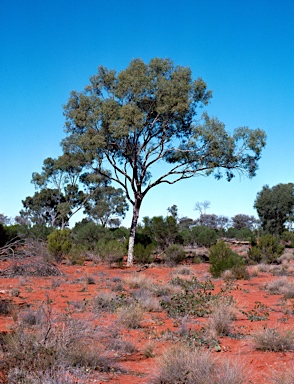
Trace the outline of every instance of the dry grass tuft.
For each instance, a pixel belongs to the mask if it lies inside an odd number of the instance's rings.
[[[183,347],[178,346],[168,350],[158,361],[158,368],[150,382],[153,384],[178,384],[182,383],[189,384],[243,384],[247,383],[247,375],[243,365],[239,363],[235,363],[228,360],[224,363],[219,362],[212,358],[211,352],[205,351],[197,351],[188,349]]]
[[[255,349],[263,351],[272,351],[276,352],[283,351],[290,351],[294,349],[294,334],[292,330],[281,330],[274,328],[266,328],[258,331],[252,336],[254,344]]]

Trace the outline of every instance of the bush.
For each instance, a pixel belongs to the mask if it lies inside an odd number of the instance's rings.
[[[96,247],[96,251],[97,251],[102,260],[107,262],[110,264],[114,263],[121,264],[123,260],[124,255],[126,254],[126,250],[125,245],[121,243],[117,240],[111,240],[107,242],[103,239],[99,240]]]
[[[228,247],[222,240],[215,245],[210,248],[209,259],[211,265],[210,267],[210,271],[214,277],[218,277],[226,270],[234,268],[239,267],[245,264],[244,259],[239,255],[231,250],[229,246]]]
[[[99,240],[104,239],[106,242],[113,239],[113,233],[108,229],[99,225],[95,224],[94,222],[83,219],[82,221],[76,224],[72,231],[72,236],[74,243],[78,245],[82,244],[87,250],[94,251],[97,243]]]
[[[49,235],[48,238],[48,242],[47,246],[48,250],[53,256],[57,262],[60,262],[65,255],[68,254],[71,249],[72,246],[70,238],[71,233],[70,229],[64,229],[62,230],[56,230]]]
[[[254,345],[257,350],[266,351],[272,351],[276,352],[281,351],[289,351],[294,349],[294,336],[293,331],[287,330],[285,331],[274,328],[265,328],[255,333],[253,336]]]
[[[154,258],[152,255],[153,249],[154,249],[153,245],[149,244],[145,248],[143,244],[139,243],[134,245],[134,257],[137,262],[140,263],[144,264],[153,262]]]
[[[258,241],[256,246],[252,246],[248,252],[248,256],[251,261],[255,263],[265,263],[269,264],[276,260],[280,256],[282,255],[284,250],[284,246],[279,244],[278,239],[274,236],[268,234],[261,237]]]
[[[226,304],[221,304],[216,306],[215,306],[210,317],[208,323],[210,332],[211,331],[214,337],[227,335],[230,333],[231,327],[232,322],[235,317],[234,312],[232,305]]]
[[[118,313],[118,323],[128,328],[134,329],[139,328],[141,327],[141,323],[143,319],[144,314],[144,310],[141,305],[140,305],[136,303],[133,303],[128,306],[126,306],[119,308]]]
[[[204,227],[197,237],[197,242],[198,244],[209,248],[210,247],[215,244],[216,244],[217,238],[216,231],[210,228]]]
[[[177,244],[173,244],[168,247],[165,252],[166,254],[166,262],[171,264],[173,265],[181,262],[185,259],[186,255],[183,246]]]
[[[218,362],[212,358],[212,355],[208,352],[191,350],[177,346],[170,349],[159,359],[157,371],[151,381],[152,384],[182,384],[180,383],[191,384],[244,384],[247,379],[244,367],[239,362],[234,364],[230,361],[223,363]]]

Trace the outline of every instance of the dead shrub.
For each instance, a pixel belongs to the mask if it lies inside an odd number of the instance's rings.
[[[132,303],[131,305],[125,306],[121,308],[119,308],[118,313],[118,322],[119,324],[128,328],[134,329],[139,328],[141,327],[141,323],[143,319],[144,314],[144,310],[141,305],[140,305],[136,303]]]
[[[283,351],[290,351],[294,349],[294,334],[292,330],[280,330],[276,328],[266,328],[258,331],[252,336],[254,344],[255,349],[263,351],[272,351],[276,352]]]
[[[158,361],[158,367],[151,380],[150,383],[155,384],[178,384],[182,383],[189,384],[245,384],[247,377],[244,367],[240,364],[235,364],[229,361],[223,363],[216,361],[208,351],[200,351],[192,350],[177,346],[167,351]]]
[[[125,282],[129,287],[133,289],[144,288],[152,290],[154,283],[152,279],[141,274],[133,274],[125,279]]]
[[[125,295],[116,295],[112,292],[100,292],[93,300],[93,311],[97,313],[102,312],[106,312],[113,313],[119,308],[123,306],[128,304],[130,301]]]
[[[144,346],[142,350],[143,355],[148,358],[153,358],[155,357],[154,350],[156,345],[154,341],[150,340],[144,345]]]
[[[224,305],[218,305],[214,307],[208,321],[208,328],[211,333],[217,337],[218,336],[224,336],[229,334],[231,329],[232,322],[235,317],[234,310],[232,306],[227,304],[222,304]]]
[[[272,294],[283,294],[286,299],[293,298],[294,298],[294,283],[290,282],[286,277],[284,277],[277,280],[275,280],[267,284],[265,288]]]

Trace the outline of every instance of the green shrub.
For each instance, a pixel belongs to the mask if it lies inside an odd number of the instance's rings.
[[[144,264],[153,262],[154,258],[152,254],[154,247],[150,244],[145,247],[144,246],[144,245],[139,243],[134,245],[134,257],[137,262],[140,263]]]
[[[171,264],[173,265],[181,262],[184,260],[186,256],[183,246],[176,244],[172,244],[174,245],[170,245],[165,251],[166,257],[166,262]]]
[[[123,260],[124,255],[126,254],[126,250],[125,245],[120,242],[117,240],[111,240],[107,242],[103,239],[102,239],[100,240],[99,240],[96,247],[96,251],[103,261],[107,262],[110,264],[114,263],[121,264]]]
[[[234,267],[240,266],[245,264],[244,259],[239,255],[231,250],[229,246],[222,241],[220,241],[215,245],[210,248],[209,259],[211,265],[210,270],[211,274],[215,277],[219,277],[225,270],[231,269]]]
[[[294,246],[294,233],[289,231],[284,231],[281,237],[283,241],[284,240],[287,244],[286,245],[286,247],[293,248]]]
[[[210,247],[215,244],[216,244],[217,238],[217,236],[215,230],[211,229],[212,228],[203,227],[197,238],[197,242],[198,244],[206,247]]]
[[[265,263],[269,264],[276,260],[278,257],[282,255],[284,250],[284,246],[279,243],[278,239],[274,236],[268,234],[260,237],[258,241],[256,246],[252,246],[248,252],[248,256],[252,263]]]
[[[48,242],[47,246],[48,250],[53,256],[57,262],[60,262],[65,255],[68,254],[71,249],[72,246],[70,237],[71,233],[70,229],[64,229],[62,230],[56,230],[49,235],[48,238]]]

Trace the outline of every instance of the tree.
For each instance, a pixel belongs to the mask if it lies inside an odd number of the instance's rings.
[[[214,214],[201,214],[199,219],[197,221],[198,225],[203,226],[214,229],[217,229],[218,225],[218,216]]]
[[[206,214],[206,210],[209,209],[211,203],[209,203],[211,202],[206,200],[203,202],[196,202],[194,209],[195,211],[199,211],[200,215],[200,216],[204,214]]]
[[[11,219],[5,215],[1,213],[0,214],[0,224],[7,225],[9,225],[11,221]]]
[[[64,196],[59,193],[57,189],[53,189],[47,188],[35,193],[32,197],[29,196],[24,200],[22,202],[24,208],[20,212],[20,216],[22,220],[17,218],[17,221],[27,226],[38,225],[43,225],[55,228],[61,227],[62,223],[65,219],[64,215],[61,219],[58,209],[59,204],[65,201]]]
[[[179,227],[176,220],[174,216],[168,216],[164,218],[160,216],[158,217],[154,217],[150,219],[149,217],[144,217],[143,220],[144,225],[143,234],[148,236],[155,241],[157,245],[160,249],[164,250],[168,247],[176,242],[179,237]]]
[[[122,189],[117,189],[109,185],[111,181],[103,176],[93,175],[86,171],[86,163],[84,158],[79,154],[65,154],[56,159],[48,158],[44,160],[42,171],[41,173],[33,173],[32,181],[40,192],[36,192],[33,197],[27,197],[23,204],[26,209],[20,212],[22,217],[35,215],[32,221],[40,223],[41,218],[45,223],[50,222],[52,227],[65,227],[73,215],[83,208],[85,213],[96,221],[100,222],[102,226],[119,226],[120,222],[120,217],[124,217],[128,207],[124,193]],[[47,187],[53,186],[54,190]]]
[[[281,235],[285,228],[285,222],[292,222],[294,202],[294,183],[290,183],[286,184],[279,184],[271,188],[266,184],[257,195],[254,206],[257,210],[263,230],[268,233],[274,235]]]
[[[68,136],[63,141],[63,149],[65,154],[83,154],[86,162],[95,174],[107,177],[125,190],[127,199],[133,207],[133,214],[129,239],[128,264],[132,265],[135,236],[141,206],[145,197],[152,188],[164,183],[170,184],[199,175],[207,176],[213,174],[218,180],[224,173],[229,181],[234,177],[235,171],[243,172],[250,177],[255,175],[258,161],[265,143],[265,134],[261,129],[251,130],[247,127],[239,128],[231,136],[226,132],[225,127],[219,120],[203,114],[201,121],[196,119],[198,107],[206,105],[212,96],[202,79],[193,80],[190,68],[175,66],[170,59],[154,58],[147,65],[140,59],[134,59],[126,69],[118,73],[103,67],[98,67],[98,73],[90,78],[90,83],[83,92],[72,92],[64,110]],[[152,178],[152,169],[164,163],[168,165],[158,177]],[[112,169],[111,175],[107,169]]]
[[[245,214],[238,214],[233,217],[232,216],[232,220],[233,228],[234,228],[239,230],[243,228],[247,228],[251,230],[255,229],[254,228],[254,224],[256,224],[256,220],[254,216],[250,216]]]

